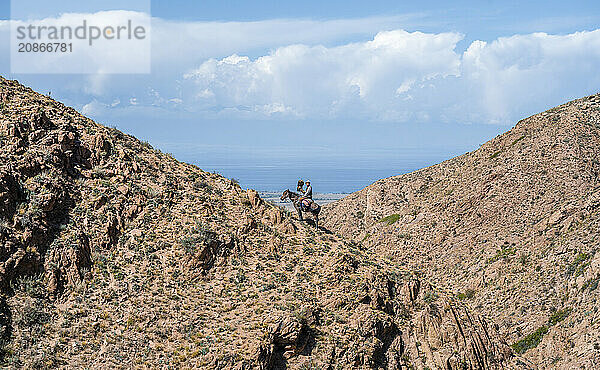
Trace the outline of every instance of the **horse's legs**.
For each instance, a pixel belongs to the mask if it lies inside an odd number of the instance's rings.
[[[294,204],[294,206],[297,212],[299,220],[302,221],[303,221],[302,213],[298,205]]]

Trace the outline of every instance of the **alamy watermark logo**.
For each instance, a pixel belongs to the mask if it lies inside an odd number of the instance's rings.
[[[141,1],[133,1],[133,7],[126,9],[127,1],[116,3],[114,7],[107,7],[107,2],[89,1],[83,10],[81,5],[71,1],[61,2],[59,10],[56,6],[46,11],[38,0],[13,0],[11,11],[11,73],[150,73],[151,53],[151,22],[149,8],[149,0]],[[36,11],[36,6],[42,6],[41,11]]]

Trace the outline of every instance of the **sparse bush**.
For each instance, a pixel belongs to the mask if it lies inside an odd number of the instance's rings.
[[[36,204],[32,202],[30,207],[24,213],[19,220],[20,225],[25,229],[30,228],[30,229],[36,227],[43,215],[42,209]]]
[[[523,265],[527,265],[527,264],[529,260],[529,254],[525,253],[521,253],[519,257],[519,262]]]
[[[6,234],[10,232],[10,226],[7,220],[3,219],[0,219],[0,234]]]
[[[243,270],[238,270],[237,274],[233,277],[230,278],[230,281],[235,284],[238,285],[243,285],[248,279],[245,274]]]
[[[425,295],[424,298],[425,302],[426,302],[429,304],[431,304],[437,300],[438,296],[432,291],[428,291]]]
[[[262,291],[268,291],[276,288],[276,285],[272,283],[268,283],[264,285],[259,289]]]
[[[506,260],[511,256],[515,255],[516,253],[516,249],[514,246],[504,245],[497,251],[496,255],[488,259],[487,263],[490,264],[500,259]]]
[[[460,300],[469,299],[473,298],[475,294],[475,291],[472,289],[467,289],[463,294],[462,292],[457,294],[457,298]]]
[[[18,292],[22,292],[30,297],[35,298],[43,298],[45,295],[45,290],[42,284],[42,280],[41,276],[37,275],[31,276],[24,276],[15,280],[11,283],[11,287],[13,291]]]
[[[197,189],[205,189],[210,192],[212,189],[212,188],[209,184],[204,181],[199,181],[194,184],[194,187]]]
[[[590,290],[588,291],[592,291],[596,289],[597,289],[598,285],[600,281],[600,275],[598,275],[594,278],[592,278],[586,281],[583,285],[581,289],[582,291],[588,289]]]
[[[152,187],[147,187],[146,189],[146,193],[147,197],[151,199],[153,198],[157,198],[160,194],[160,192],[156,189]]]
[[[49,321],[50,316],[44,309],[45,303],[43,300],[36,298],[31,298],[27,300],[13,311],[13,322],[17,327],[30,330],[43,325]]]
[[[181,243],[184,248],[186,253],[192,256],[196,251],[198,245],[207,245],[213,243],[216,239],[216,234],[208,229],[205,225],[198,223],[194,228],[191,235],[186,237],[181,240]]]
[[[568,265],[566,271],[568,275],[580,276],[590,264],[590,254],[583,252],[579,252],[572,263]]]

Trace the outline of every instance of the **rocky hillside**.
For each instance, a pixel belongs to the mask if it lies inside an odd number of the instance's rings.
[[[325,226],[395,264],[418,271],[437,284],[455,292],[458,299],[471,305],[476,313],[494,319],[514,350],[542,368],[595,368],[600,361],[600,314],[599,310],[600,243],[600,94],[568,103],[518,122],[514,128],[481,146],[478,150],[416,172],[381,180],[325,208],[323,217]]]
[[[283,210],[262,200],[254,190],[243,191],[235,182],[178,161],[121,132],[100,125],[57,102],[17,83],[0,78],[0,325],[1,359],[4,367],[128,368],[135,367],[167,368],[182,367],[219,369],[350,368],[388,369],[407,368],[500,368],[526,364],[498,333],[498,326],[483,314],[473,314],[468,303],[455,298],[457,293],[412,272],[407,266],[365,247],[295,220]]]

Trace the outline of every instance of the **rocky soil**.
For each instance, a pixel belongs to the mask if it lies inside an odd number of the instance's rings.
[[[93,122],[71,109],[14,81],[0,80],[0,356],[4,368],[130,368],[301,369],[500,368],[527,367],[528,361],[514,352],[503,336],[506,331],[488,317],[505,317],[479,309],[478,313],[456,295],[471,284],[448,285],[456,271],[449,269],[447,279],[432,279],[411,269],[416,264],[380,250],[369,238],[354,241],[294,220],[288,212],[262,200],[254,190],[242,190],[235,182],[181,162],[132,137]],[[588,253],[574,273],[587,280],[592,267],[581,267],[593,261],[592,242],[581,253]],[[377,211],[372,205],[364,224],[379,228]],[[570,214],[566,209],[553,225],[561,225]],[[557,326],[572,322],[575,312]],[[560,307],[575,307],[568,298]],[[595,294],[589,283],[582,292]]]
[[[513,129],[484,144],[477,150],[428,168],[404,175],[383,179],[337,202],[324,207],[323,224],[343,237],[357,242],[380,257],[420,273],[432,282],[453,292],[460,301],[467,302],[474,312],[498,323],[501,336],[507,339],[513,350],[540,368],[596,368],[600,362],[600,314],[599,310],[600,248],[600,94],[568,103],[520,121]]]

